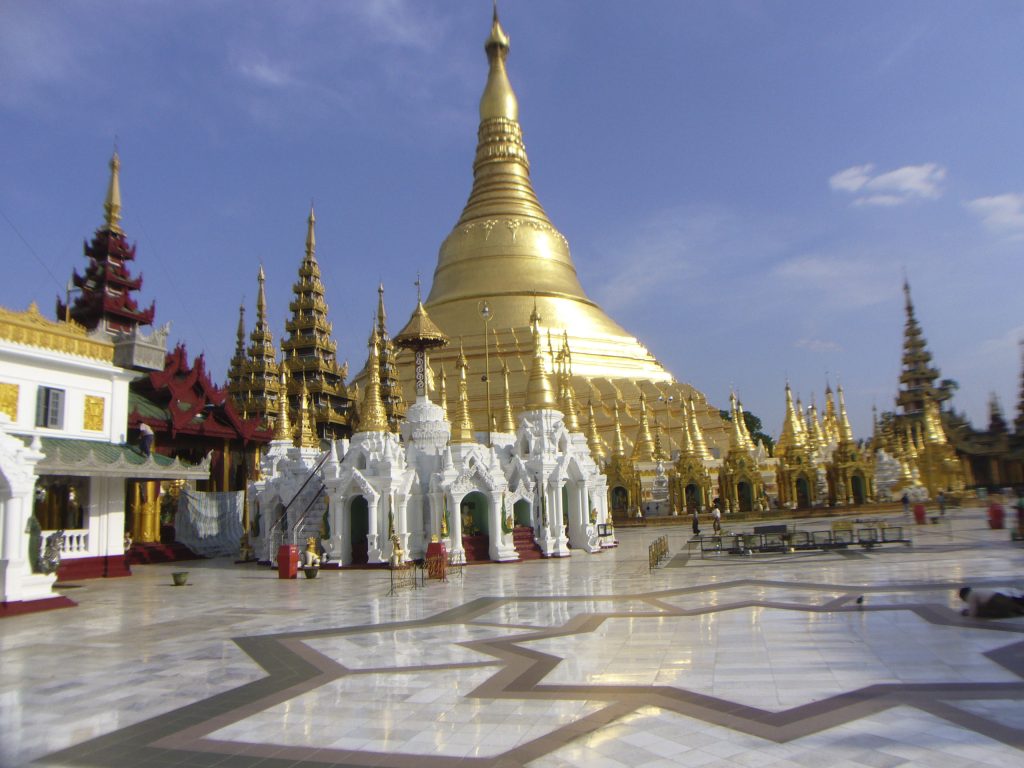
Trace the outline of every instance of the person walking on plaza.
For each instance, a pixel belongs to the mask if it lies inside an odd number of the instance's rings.
[[[936,498],[937,505],[939,510],[940,516],[945,516],[946,498],[944,492],[940,490]]]
[[[905,490],[900,500],[903,506],[904,517],[909,517],[910,509],[910,499],[908,494]]]
[[[721,534],[721,517],[720,500],[716,499],[712,509],[712,515],[713,527],[715,534]]]
[[[699,535],[700,533],[698,512],[695,507],[692,514],[692,531],[694,536]]]

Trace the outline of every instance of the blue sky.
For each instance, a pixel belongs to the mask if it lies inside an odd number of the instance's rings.
[[[1017,2],[589,2],[505,0],[499,8],[512,45],[509,63],[537,195],[567,237],[585,290],[675,373],[724,406],[731,386],[774,434],[781,429],[786,377],[807,404],[815,393],[820,408],[826,377],[843,382],[855,433],[869,434],[871,404],[889,410],[897,387],[904,316],[900,285],[905,271],[936,366],[962,386],[953,404],[983,424],[990,392],[999,394],[1008,419],[1015,415],[1020,379],[1024,261],[1024,77],[1024,6]],[[123,227],[137,245],[142,302],[157,301],[157,317],[223,380],[243,296],[252,325],[258,264],[267,270],[270,322],[280,336],[303,247],[309,201],[316,201],[318,248],[340,355],[359,369],[375,304],[377,282],[383,278],[393,330],[412,311],[417,270],[429,281],[440,245],[461,212],[470,188],[491,3],[412,0],[365,2],[0,2],[0,258],[0,305],[22,309],[34,298],[48,315],[73,268],[83,269],[82,243],[101,222],[109,156],[116,135],[122,162]]]

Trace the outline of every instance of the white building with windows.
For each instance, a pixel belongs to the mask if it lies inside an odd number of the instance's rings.
[[[106,335],[90,335],[78,324],[55,322],[42,317],[34,303],[23,313],[0,308],[0,606],[55,597],[51,591],[58,574],[39,572],[38,550],[51,532],[64,531],[60,578],[130,575],[124,560],[125,486],[127,479],[205,478],[209,468],[188,466],[159,455],[145,456],[136,448],[126,445],[129,383],[138,374],[114,364],[115,345]]]

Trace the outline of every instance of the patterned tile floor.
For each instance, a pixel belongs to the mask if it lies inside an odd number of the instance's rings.
[[[1024,764],[1024,619],[983,621],[961,618],[955,591],[962,583],[1024,586],[1024,548],[1010,544],[1007,531],[989,531],[981,510],[956,510],[949,521],[912,529],[914,545],[842,552],[702,558],[687,554],[688,527],[621,530],[617,550],[559,560],[469,567],[463,579],[388,596],[388,574],[380,571],[323,572],[318,580],[280,581],[270,569],[221,561],[138,567],[130,579],[85,581],[64,591],[79,607],[3,620],[0,628],[0,766],[199,766],[280,768],[304,766],[484,767],[757,766],[789,767],[1004,766]],[[648,570],[646,545],[664,532],[676,557],[654,572]],[[189,586],[171,587],[170,572],[188,567]]]

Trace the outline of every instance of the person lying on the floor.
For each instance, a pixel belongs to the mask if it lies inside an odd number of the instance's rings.
[[[963,609],[962,615],[983,618],[1004,618],[1015,616],[1024,615],[1024,597],[1018,591],[1006,588],[992,589],[979,589],[966,586],[959,590],[959,597],[967,604],[967,608]]]

